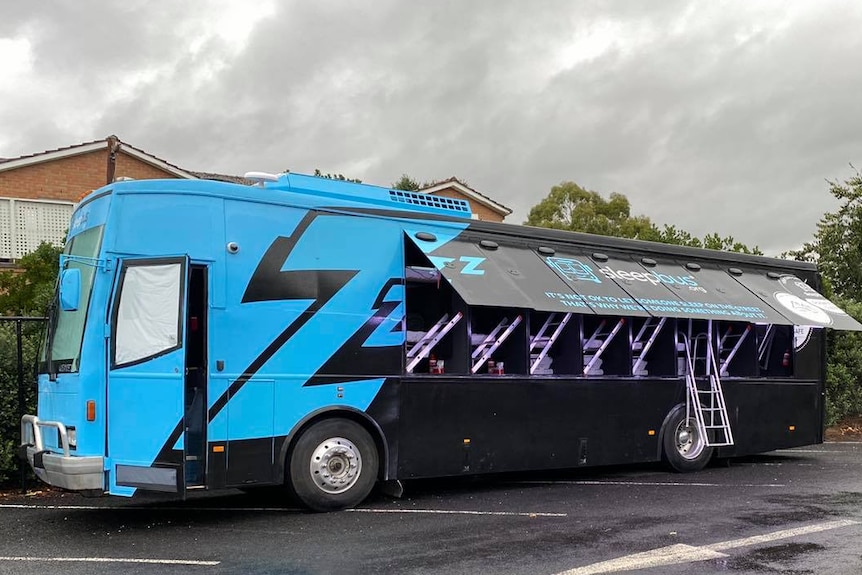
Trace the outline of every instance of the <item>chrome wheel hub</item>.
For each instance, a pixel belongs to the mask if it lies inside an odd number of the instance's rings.
[[[317,487],[328,494],[338,494],[347,491],[357,482],[361,472],[362,462],[359,450],[355,444],[346,438],[335,437],[326,440],[319,444],[312,454],[310,462],[310,472],[313,480]]]
[[[705,446],[704,440],[696,425],[696,420],[690,419],[681,423],[676,427],[675,438],[675,443],[677,451],[683,458],[691,460],[697,458],[702,452]]]

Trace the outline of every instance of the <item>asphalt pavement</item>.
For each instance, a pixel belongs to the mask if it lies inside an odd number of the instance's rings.
[[[781,451],[717,464],[695,474],[672,474],[655,465],[412,482],[400,500],[376,494],[357,510],[317,515],[299,510],[278,491],[198,493],[183,502],[153,495],[126,499],[111,497],[88,499],[71,493],[0,499],[0,574],[225,574],[268,574],[433,573],[579,575],[613,573],[664,575],[697,573],[857,575],[862,572],[862,443],[829,443],[817,446]]]

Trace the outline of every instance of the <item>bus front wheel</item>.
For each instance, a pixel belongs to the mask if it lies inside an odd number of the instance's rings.
[[[686,417],[686,405],[678,405],[668,415],[663,426],[662,441],[662,447],[663,459],[670,468],[678,472],[690,472],[702,470],[709,461],[713,453],[713,448],[707,446],[707,439],[700,431],[693,416]]]
[[[363,427],[354,421],[343,419],[328,419],[315,424],[302,432],[290,454],[288,483],[293,492],[302,503],[314,511],[325,512],[354,507],[366,498],[376,482],[379,464],[379,458],[373,439]]]

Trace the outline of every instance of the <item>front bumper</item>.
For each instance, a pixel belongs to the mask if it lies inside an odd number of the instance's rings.
[[[71,456],[67,430],[63,423],[52,421],[43,421],[33,415],[24,415],[21,421],[21,431],[22,443],[20,449],[21,457],[26,460],[40,480],[51,485],[70,490],[105,490],[104,460],[102,456]],[[57,428],[63,453],[56,453],[45,449],[42,434],[42,427]]]

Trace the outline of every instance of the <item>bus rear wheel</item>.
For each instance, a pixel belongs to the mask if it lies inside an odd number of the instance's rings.
[[[354,507],[366,498],[376,482],[379,465],[379,457],[373,439],[363,427],[354,421],[343,419],[328,419],[315,424],[302,432],[289,456],[289,486],[300,502],[315,511],[324,512]]]
[[[686,406],[681,404],[675,407],[669,414],[665,420],[662,436],[662,447],[663,459],[668,466],[675,471],[684,473],[698,471],[704,468],[713,455],[713,448],[707,446],[707,439],[700,431],[693,416],[686,417]]]

